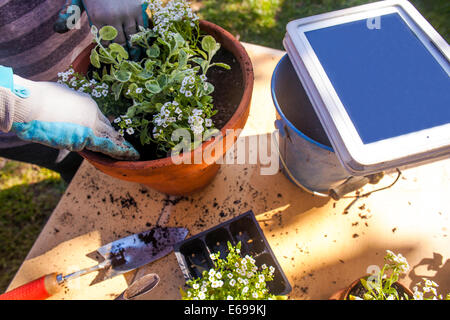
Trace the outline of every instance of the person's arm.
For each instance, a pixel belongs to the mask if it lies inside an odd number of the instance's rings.
[[[24,79],[12,73],[12,69],[0,66],[0,130],[4,132],[12,131],[22,140],[38,143],[59,149],[66,149],[72,151],[80,151],[86,148],[93,151],[103,153],[117,159],[124,159],[135,160],[139,158],[138,152],[113,129],[109,121],[101,112],[96,103],[89,95],[77,92],[61,84],[50,82],[36,82]]]
[[[11,129],[14,121],[23,122],[28,111],[24,103],[23,104],[24,99],[18,99],[21,98],[27,98],[29,95],[29,91],[25,88],[17,84],[14,85],[14,77],[12,69],[0,65],[0,131],[5,132],[9,132]]]

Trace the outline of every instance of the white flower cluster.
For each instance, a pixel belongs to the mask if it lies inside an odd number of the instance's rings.
[[[106,97],[110,94],[109,86],[105,83],[100,84],[94,79],[89,81],[85,79],[76,79],[74,68],[70,68],[65,72],[58,73],[58,79],[57,83],[62,84],[81,93],[86,93],[90,95],[95,98],[99,98]]]
[[[118,131],[121,136],[124,136],[125,132],[130,135],[133,135],[135,132],[134,128],[132,127],[133,123],[132,119],[130,119],[127,115],[123,115],[121,116],[120,116],[114,120],[114,123],[120,127],[119,131]]]
[[[204,75],[196,76],[194,71],[192,69],[192,73],[191,73],[184,78],[181,84],[180,93],[184,95],[188,98],[193,96],[194,95],[196,96],[198,93],[193,94],[193,91],[196,91],[196,83],[199,82],[205,92],[208,88],[208,85],[206,81],[207,79],[206,75]],[[200,79],[200,81],[197,80]]]
[[[255,261],[252,257],[251,257],[247,255],[242,259],[240,264],[236,263],[235,265],[236,269],[235,271],[240,275],[248,278],[252,278],[257,271],[259,269],[254,265]],[[251,269],[252,270],[248,270],[249,266],[250,263]]]
[[[205,119],[203,114],[203,110],[194,108],[192,111],[192,113],[188,118],[188,122],[192,131],[195,135],[199,135],[203,133],[205,129],[205,127],[212,127],[213,124],[211,119]]]
[[[161,108],[160,112],[154,115],[153,122],[154,126],[153,133],[153,138],[157,139],[163,132],[163,128],[167,128],[171,123],[174,123],[183,119],[183,112],[179,105],[177,101],[171,102],[166,102]]]
[[[143,91],[144,89],[139,87],[137,88],[136,88],[134,93],[139,94],[143,93]],[[130,88],[129,87],[125,95],[129,96],[132,93]]]
[[[59,83],[67,82],[72,75],[74,74],[74,70],[73,68],[69,68],[66,72],[61,72],[57,74],[59,79],[58,82]]]
[[[91,97],[92,96],[97,98],[106,97],[109,95],[109,87],[106,83],[102,83],[104,84],[99,85],[92,89],[91,93]],[[83,84],[81,88],[77,90],[84,90],[82,89],[85,84]],[[95,81],[94,79],[93,81]],[[92,83],[91,84],[92,86]]]
[[[222,299],[233,300],[236,298],[249,297],[256,299],[263,298],[268,292],[266,285],[266,281],[272,281],[275,268],[264,264],[261,266],[262,272],[258,272],[255,259],[248,255],[243,258],[239,257],[240,251],[237,247],[234,253],[228,255],[227,260],[222,260],[222,263],[226,261],[226,265],[218,269],[211,268],[208,272],[205,272],[202,281],[192,283],[192,290],[187,291],[187,298],[195,300],[202,300],[221,291],[223,292]],[[211,261],[216,261],[220,265],[220,253],[214,253],[210,255]]]
[[[394,265],[398,268],[401,273],[407,273],[410,267],[405,257],[403,257],[400,253],[396,255],[392,251],[388,250],[386,250],[387,253],[386,258],[389,263]]]
[[[197,295],[192,299],[197,300],[204,300],[206,297],[206,293],[208,289],[208,283],[205,281],[203,281],[201,286],[200,288],[200,284],[197,283],[193,284],[193,289],[195,290],[199,290]],[[190,290],[187,294],[188,297],[192,297],[192,293]],[[223,283],[222,284],[223,286]]]
[[[195,21],[199,20],[199,18],[192,10],[187,2],[183,0],[170,0],[164,7],[163,1],[159,0],[145,0],[146,3],[148,3],[148,7],[152,13],[152,18],[154,25],[153,31],[159,34],[164,38],[172,37],[173,33],[169,30],[174,22],[178,22],[186,20],[190,22],[191,27],[195,27]]]
[[[208,278],[211,284],[211,287],[214,288],[219,288],[223,286],[224,284],[224,282],[220,279],[222,279],[222,275],[220,272],[216,272],[214,269],[210,269],[209,273],[208,271],[209,278]]]
[[[425,284],[418,283],[413,289],[413,299],[416,300],[424,300],[426,295],[431,295],[431,299],[434,300],[442,299],[442,295],[438,295],[436,288],[438,287],[438,284],[431,280],[424,278],[423,277],[424,283]],[[420,291],[420,287],[422,287],[421,289]]]

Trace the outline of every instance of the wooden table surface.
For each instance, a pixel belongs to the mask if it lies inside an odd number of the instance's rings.
[[[414,168],[403,170],[401,179],[391,188],[359,200],[346,212],[346,208],[353,199],[334,200],[310,195],[294,185],[280,172],[274,175],[261,175],[261,164],[249,165],[229,164],[223,165],[213,183],[200,193],[187,197],[176,197],[164,195],[141,185],[117,180],[101,173],[84,161],[10,285],[11,289],[49,273],[56,272],[65,274],[97,264],[95,250],[104,244],[134,233],[145,231],[158,223],[168,226],[186,227],[189,231],[189,237],[252,209],[293,289],[289,299],[327,299],[336,291],[346,286],[373,266],[382,266],[384,254],[387,249],[404,254],[412,269],[402,281],[411,288],[424,276],[440,284],[439,291],[445,293],[450,292],[450,248],[449,244],[450,220],[450,160],[443,160]],[[67,284],[63,291],[50,299],[114,299],[136,278],[151,272],[159,274],[162,280],[157,288],[141,299],[180,299],[179,289],[185,282],[174,253],[167,256],[136,271],[94,284],[95,272]],[[275,109],[270,96],[270,80],[276,64],[285,52],[244,43],[252,59],[255,71],[255,87],[249,120],[242,134],[243,137],[260,136],[274,131]],[[378,185],[364,187],[363,192],[388,185],[395,179],[396,173],[385,175]]]

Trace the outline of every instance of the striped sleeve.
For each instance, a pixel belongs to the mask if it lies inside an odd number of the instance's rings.
[[[91,43],[91,36],[89,30],[89,25],[85,14],[81,17],[80,27],[64,34],[58,34],[53,31],[53,25],[57,18],[60,10],[64,6],[65,0],[0,0],[0,65],[12,67],[15,74],[28,79],[38,81],[51,81],[56,79],[57,73],[66,70],[83,49]]]

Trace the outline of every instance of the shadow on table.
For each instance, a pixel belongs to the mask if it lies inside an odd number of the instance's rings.
[[[326,262],[318,266],[311,266],[308,268],[302,267],[298,267],[298,273],[292,272],[289,280],[293,289],[289,296],[290,299],[299,300],[327,300],[334,294],[350,285],[354,281],[368,274],[377,267],[381,269],[384,263],[383,258],[387,249],[391,250],[396,253],[401,252],[404,256],[408,256],[416,248],[405,246],[401,247],[397,246],[388,248],[375,244],[361,248],[357,253],[349,257],[345,257],[329,259],[325,256],[323,257]],[[399,282],[405,281],[404,276]]]
[[[233,151],[228,152],[220,169],[219,173],[209,186],[193,195],[182,197],[177,197],[172,200],[177,205],[171,206],[169,223],[189,227],[190,235],[194,235],[202,231],[233,218],[250,210],[254,212],[257,217],[263,213],[273,216],[282,213],[285,218],[289,211],[289,216],[294,219],[305,212],[324,207],[330,200],[307,193],[294,184],[280,171],[281,167],[277,151],[272,152],[274,146],[270,146],[265,150],[260,152],[261,148],[252,146],[270,137],[271,133],[242,137],[238,140],[245,142],[242,146],[243,153],[239,151],[240,146],[236,145]],[[289,223],[289,218],[284,224]]]
[[[438,293],[442,294],[444,298],[448,292],[450,294],[450,289],[448,285],[450,274],[450,259],[447,259],[444,264],[443,260],[443,256],[437,252],[433,252],[433,258],[423,258],[419,263],[412,267],[412,269],[409,275],[412,280],[410,288],[411,290],[417,283],[422,282],[423,285],[423,278],[431,280],[441,286],[437,288]],[[422,275],[418,274],[417,269],[420,269],[420,267],[426,267],[426,271],[434,271],[436,272],[434,276]],[[447,288],[445,286],[445,282],[447,282]]]

